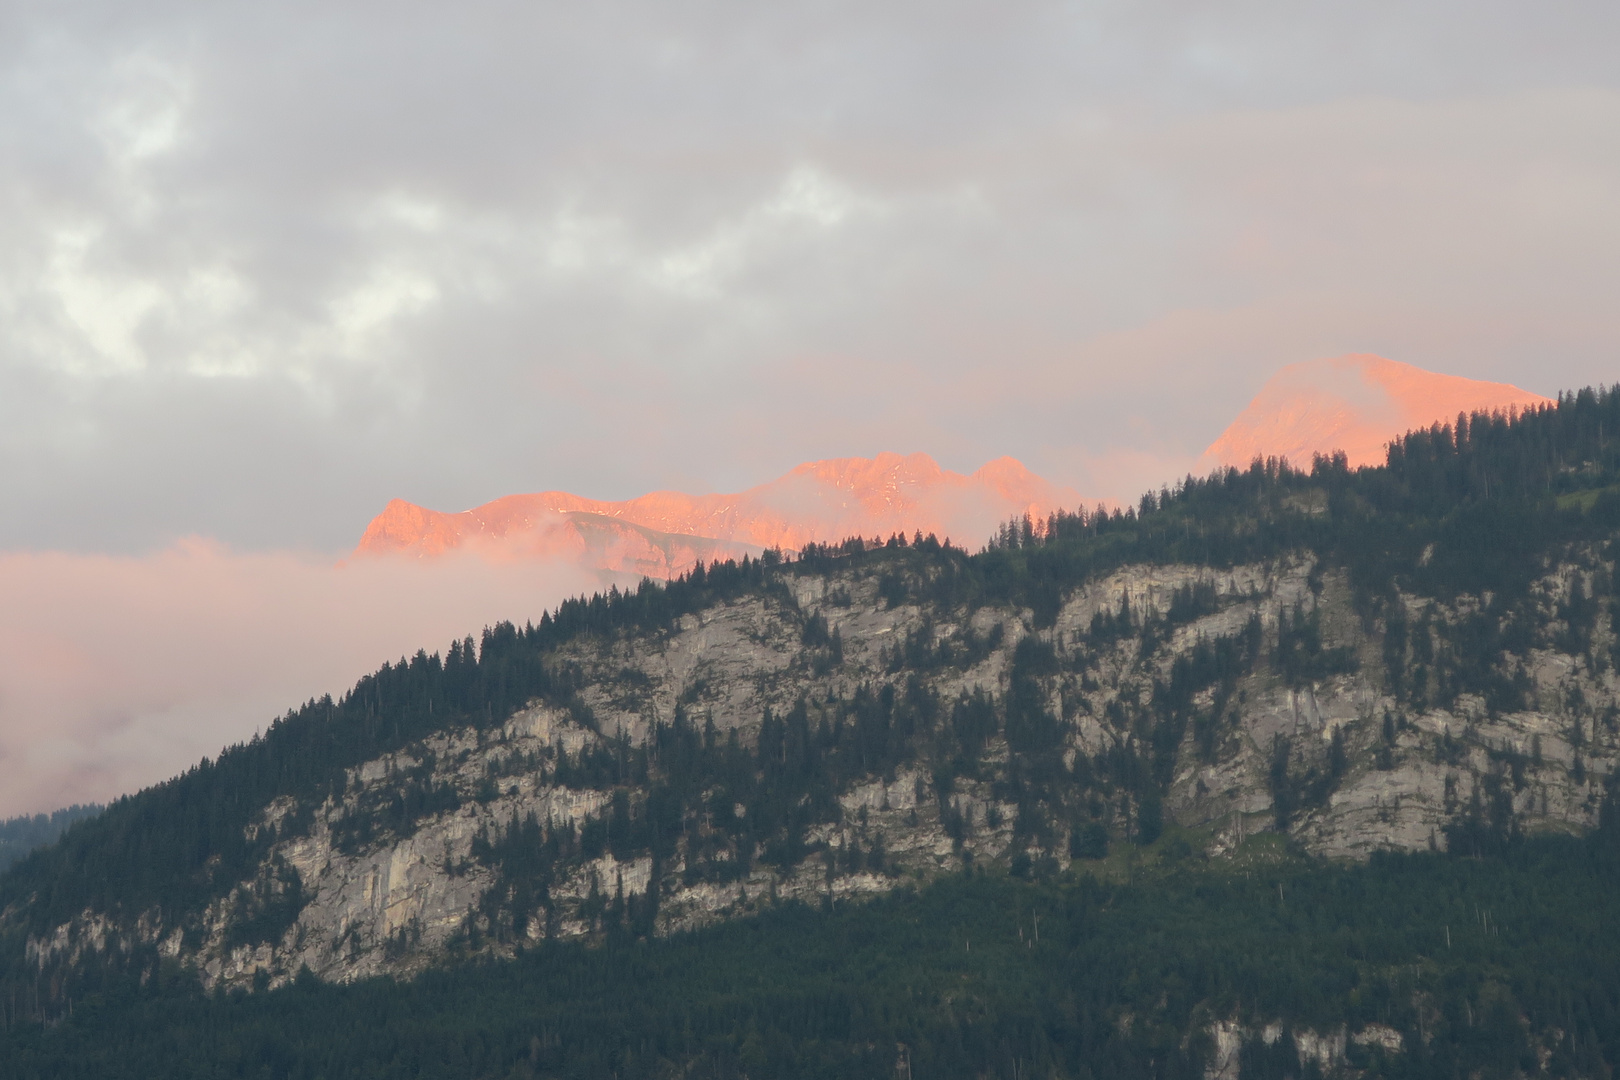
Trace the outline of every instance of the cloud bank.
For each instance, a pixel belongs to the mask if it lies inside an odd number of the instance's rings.
[[[213,543],[192,540],[148,557],[30,553],[0,554],[0,817],[110,798],[167,777],[252,735],[290,707],[328,692],[337,697],[361,675],[424,646],[433,652],[500,619],[533,620],[561,599],[599,584],[568,563],[493,564],[448,558],[425,566],[406,560],[372,560],[339,567],[306,555],[236,552]]]

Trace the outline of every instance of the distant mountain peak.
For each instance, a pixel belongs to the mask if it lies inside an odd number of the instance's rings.
[[[1286,365],[1269,379],[1248,406],[1203,454],[1206,468],[1224,464],[1242,468],[1256,457],[1286,457],[1297,466],[1308,467],[1313,454],[1343,450],[1352,466],[1383,464],[1387,442],[1409,430],[1454,421],[1458,413],[1505,412],[1554,404],[1549,399],[1511,385],[1440,374],[1375,355],[1353,354]]]
[[[999,458],[968,476],[945,469],[926,453],[884,453],[871,458],[849,457],[803,463],[777,479],[740,493],[697,495],[662,490],[624,501],[601,501],[557,491],[507,496],[461,513],[444,513],[395,499],[370,523],[355,552],[357,556],[400,555],[431,559],[461,548],[501,559],[566,555],[603,570],[667,577],[688,569],[697,558],[733,557],[774,547],[797,550],[808,544],[836,542],[850,536],[885,537],[895,533],[930,533],[974,547],[1010,517],[1026,514],[1039,518],[1079,504],[1079,493],[1048,483],[1010,457]]]

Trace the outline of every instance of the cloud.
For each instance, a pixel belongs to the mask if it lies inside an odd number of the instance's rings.
[[[369,560],[341,567],[302,554],[237,552],[210,542],[190,541],[146,557],[33,553],[0,554],[0,817],[107,798],[163,779],[230,744],[249,738],[288,708],[328,692],[338,696],[363,674],[422,647],[435,651],[500,619],[533,620],[564,597],[596,584],[568,563],[493,565],[470,559],[419,564],[402,560]]]
[[[132,18],[114,4],[74,3],[12,10],[0,41],[0,503],[0,545],[142,552],[200,533],[243,547],[344,549],[391,496],[456,510],[514,491],[560,488],[616,499],[658,488],[742,490],[810,458],[922,449],[962,472],[1009,453],[1056,481],[1123,498],[1137,474],[1101,475],[1098,462],[1196,455],[1280,364],[1357,350],[1547,391],[1604,377],[1620,328],[1601,289],[1615,274],[1620,82],[1600,41],[1619,16],[1601,4],[1531,19],[1515,4],[1364,5],[1330,12],[1269,3],[958,6],[778,5],[753,9],[620,3],[566,10],[483,2],[447,9],[352,2],[263,11],[165,1]]]

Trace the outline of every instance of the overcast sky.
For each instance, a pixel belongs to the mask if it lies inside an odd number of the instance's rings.
[[[253,549],[345,550],[390,496],[454,511],[512,491],[558,488],[615,499],[655,489],[738,490],[811,458],[920,449],[963,471],[1004,453],[1089,494],[1124,494],[1203,449],[1279,364],[1357,350],[1540,391],[1615,378],[1620,326],[1620,17],[1614,4],[708,3],[88,3],[9,0],[0,14],[0,548],[142,553],[194,534]]]

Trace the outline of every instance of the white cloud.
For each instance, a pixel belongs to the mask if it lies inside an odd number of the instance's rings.
[[[57,229],[50,239],[51,257],[40,279],[47,294],[63,314],[70,337],[50,343],[56,346],[54,359],[65,370],[80,376],[134,371],[146,366],[146,357],[137,336],[148,317],[165,302],[161,283],[145,277],[120,275],[99,270],[94,263],[94,249],[104,230],[87,222]]]
[[[185,69],[146,54],[137,53],[123,57],[114,65],[104,103],[91,123],[104,142],[111,157],[120,169],[131,169],[178,148],[184,139],[186,113],[192,97],[192,81]]]
[[[335,298],[330,305],[332,328],[336,336],[336,348],[342,354],[354,359],[379,360],[379,346],[386,347],[389,331],[406,318],[421,314],[441,297],[439,287],[431,277],[419,270],[398,265],[382,265],[373,269],[361,284]]]
[[[826,241],[827,235],[859,213],[874,218],[882,212],[875,199],[864,196],[819,169],[801,165],[791,169],[773,194],[732,218],[720,222],[697,242],[655,255],[650,261],[648,278],[665,289],[696,299],[719,299],[725,296],[734,280],[756,262],[780,259],[784,249]]]
[[[404,192],[395,191],[387,193],[377,200],[378,217],[385,222],[402,224],[413,230],[424,233],[436,233],[446,225],[447,209],[433,200],[414,196]]]

